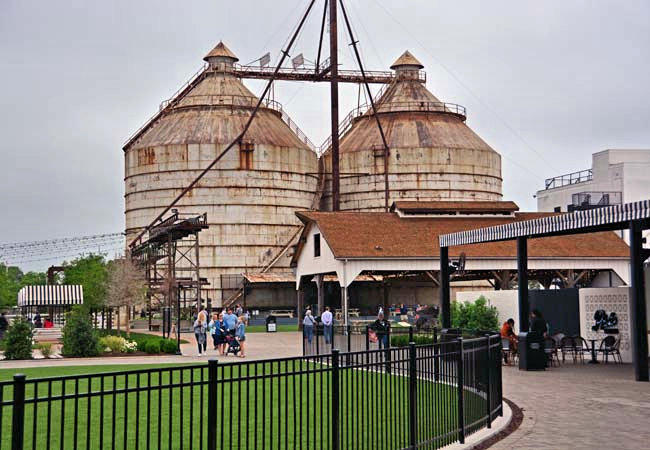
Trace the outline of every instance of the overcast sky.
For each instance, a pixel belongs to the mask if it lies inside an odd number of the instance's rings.
[[[0,0],[0,103],[1,201],[0,243],[123,231],[123,142],[201,66],[203,57],[221,38],[245,64],[270,51],[275,59],[309,0],[167,1],[62,1]],[[608,148],[650,148],[650,2],[646,0],[507,0],[346,0],[367,69],[385,70],[407,48],[423,63],[428,74],[427,86],[439,99],[467,106],[469,126],[503,156],[504,199],[516,201],[524,210],[535,210],[534,192],[542,187],[545,178],[591,167],[591,153]],[[329,97],[327,86],[280,81],[274,95],[313,141],[320,144],[329,134]],[[315,60],[322,0],[320,0],[294,52]],[[347,87],[341,91],[342,117],[357,103],[357,87]],[[356,68],[341,26],[341,58],[344,68]],[[256,93],[262,92],[260,82],[245,82]]]

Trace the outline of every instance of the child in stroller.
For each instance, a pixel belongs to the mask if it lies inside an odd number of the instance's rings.
[[[225,354],[227,357],[231,353],[237,357],[240,350],[240,345],[239,341],[235,338],[235,329],[226,331],[225,339],[227,347]]]

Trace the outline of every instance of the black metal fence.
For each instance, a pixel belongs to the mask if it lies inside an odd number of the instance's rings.
[[[343,325],[337,324],[327,327],[320,323],[316,323],[310,331],[303,328],[303,355],[308,356],[331,353],[335,349],[344,352],[371,350],[389,347],[403,347],[415,339],[417,343],[437,343],[439,336],[437,328],[417,331],[415,327],[389,327],[385,336],[375,335],[373,340],[371,325],[362,323],[351,325]]]
[[[434,449],[457,441],[464,442],[465,436],[489,424],[501,411],[501,388],[500,339],[497,335],[467,340],[458,339],[427,345],[341,353],[336,350],[320,355],[259,361],[222,363],[212,360],[207,364],[35,379],[16,375],[13,381],[0,383],[0,449],[181,449],[207,448],[211,450],[240,448],[255,449],[350,449],[361,448],[384,449]]]

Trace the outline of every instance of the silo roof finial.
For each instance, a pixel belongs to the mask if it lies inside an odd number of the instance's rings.
[[[210,58],[218,57],[223,58],[229,58],[235,62],[239,60],[231,50],[221,41],[203,58],[205,61],[209,61]]]
[[[420,70],[424,67],[411,53],[407,50],[389,67],[394,70],[395,70],[403,66],[417,66]]]

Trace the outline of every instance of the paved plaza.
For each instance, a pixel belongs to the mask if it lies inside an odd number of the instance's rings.
[[[633,365],[607,365],[573,364],[569,363],[543,372],[525,372],[513,367],[503,367],[504,396],[514,402],[523,409],[524,419],[519,429],[490,448],[497,450],[524,449],[587,449],[592,450],[600,448],[631,449],[644,449],[650,447],[650,384],[633,381]]]
[[[211,358],[216,358],[220,361],[231,362],[241,361],[242,359],[234,356],[222,357],[208,345],[208,356],[198,356],[198,350],[193,334],[183,334],[182,338],[189,342],[181,345],[183,356],[166,355],[83,358],[75,358],[40,360],[24,361],[0,361],[0,368],[9,368],[53,366],[136,364],[179,363],[189,363],[205,361]],[[246,360],[256,360],[297,356],[302,354],[301,334],[297,332],[279,332],[277,333],[249,333],[246,337]]]

